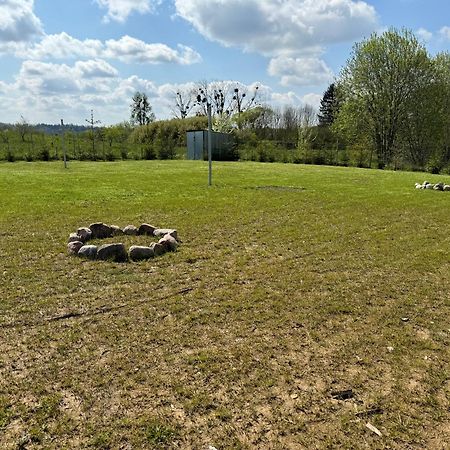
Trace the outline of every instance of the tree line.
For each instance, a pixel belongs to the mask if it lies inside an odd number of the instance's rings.
[[[450,171],[450,55],[442,52],[432,57],[411,31],[390,29],[380,34],[376,33],[354,45],[350,57],[336,79],[323,94],[318,115],[310,106],[273,108],[259,101],[257,88],[251,93],[223,82],[199,84],[192,92],[176,92],[174,114],[181,119],[206,115],[205,104],[198,101],[198,97],[206,98],[212,108],[215,130],[233,133],[236,138],[235,158],[262,161],[276,161],[417,170],[427,170],[434,173]],[[141,134],[148,145],[154,140],[153,127],[147,124],[148,132]]]
[[[144,92],[136,92],[131,101],[129,121],[109,127],[95,126],[93,112],[87,128],[66,130],[65,140],[69,157],[76,159],[103,160],[125,159],[184,158],[186,153],[186,131],[207,128],[206,112],[208,103],[212,112],[214,130],[234,134],[235,143],[230,159],[340,165],[417,170],[427,170],[431,172],[450,172],[450,56],[447,52],[431,56],[411,31],[391,29],[380,34],[374,33],[368,38],[355,44],[348,60],[337,78],[324,93],[318,113],[310,106],[275,108],[268,106],[261,100],[258,86],[249,88],[242,84],[222,81],[197,83],[190,88],[173,93],[172,120],[156,120],[149,98]],[[55,159],[61,157],[61,133],[44,133],[31,126],[23,118],[13,127],[0,127],[0,159]]]
[[[364,148],[369,150],[369,161],[376,160],[377,167],[402,168],[417,170],[427,169],[432,172],[449,171],[450,151],[450,54],[440,53],[433,57],[429,55],[426,49],[410,31],[390,29],[381,34],[375,34],[355,45],[351,55],[332,89],[327,92],[321,104],[322,113],[319,117],[320,125],[331,128],[333,135],[344,140],[348,148]]]

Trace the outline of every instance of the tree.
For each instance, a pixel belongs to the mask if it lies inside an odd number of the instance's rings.
[[[238,115],[259,105],[257,101],[259,90],[258,85],[251,89],[240,83],[228,81],[218,81],[209,83],[205,81],[198,83],[197,96],[197,101],[195,104],[196,108],[191,108],[199,115],[206,115],[206,104],[210,103],[213,116],[230,116]],[[205,102],[198,101],[199,98],[208,100]]]
[[[305,106],[298,109],[298,116],[297,143],[297,147],[302,150],[308,149],[316,138],[316,132],[313,125],[314,125],[316,117],[316,112],[313,107],[309,105],[305,105]]]
[[[437,95],[434,97],[433,102],[438,108],[438,113],[435,117],[440,125],[439,142],[439,146],[441,155],[442,163],[445,164],[450,162],[450,54],[447,52],[443,53],[440,53],[435,57],[433,61],[436,74],[436,89]]]
[[[99,120],[94,120],[94,113],[92,109],[91,112],[90,119],[85,119],[85,120],[90,126],[90,131],[89,136],[92,142],[92,153],[91,158],[94,159],[96,158],[95,145],[95,132],[94,127],[96,124],[100,124],[102,122]]]
[[[175,105],[173,111],[175,118],[183,119],[187,118],[189,113],[195,102],[193,101],[194,96],[192,90],[183,90],[181,89],[176,92],[175,97]]]
[[[320,104],[318,117],[319,125],[324,126],[329,126],[333,124],[334,120],[339,108],[338,105],[338,100],[336,84],[332,82],[323,95]]]
[[[31,127],[28,121],[21,114],[20,119],[20,121],[19,121],[15,124],[15,128],[21,137],[22,142],[25,142],[25,139],[26,133],[30,132],[31,128]]]
[[[152,108],[149,102],[148,97],[145,93],[140,92],[136,92],[132,98],[132,104],[130,105],[131,111],[131,121],[134,125],[138,125],[142,126],[154,121],[155,117],[154,113],[152,112]]]
[[[365,122],[365,126],[360,128],[366,129],[369,134],[378,157],[378,165],[382,167],[392,162],[401,132],[408,118],[408,107],[415,96],[431,79],[431,62],[426,50],[418,41],[412,33],[407,30],[398,31],[391,29],[380,35],[374,33],[368,39],[356,44],[353,48],[352,54],[341,74],[340,84],[343,90],[346,106],[343,110],[343,122]]]

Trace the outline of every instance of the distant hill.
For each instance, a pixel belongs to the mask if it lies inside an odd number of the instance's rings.
[[[49,134],[56,134],[60,132],[61,130],[61,125],[47,124],[46,124],[40,123],[42,124],[37,124],[33,127],[35,130],[43,132]],[[69,124],[65,124],[64,126],[64,130],[66,131],[81,132],[88,130],[90,128],[89,126]]]
[[[61,131],[61,125],[57,124],[49,124],[39,123],[41,124],[31,125],[29,126],[36,131],[41,132],[48,134],[59,134]],[[87,130],[91,127],[88,126],[69,124],[64,124],[64,131],[82,132]],[[15,124],[0,123],[0,130],[9,129],[14,128]]]

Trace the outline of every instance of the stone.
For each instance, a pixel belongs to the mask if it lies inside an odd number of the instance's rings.
[[[450,191],[450,185],[444,185],[443,190],[444,191]]]
[[[78,254],[78,256],[84,257],[88,259],[95,260],[97,256],[97,246],[93,245],[84,245],[79,249]]]
[[[112,228],[107,225],[103,223],[94,223],[88,226],[92,233],[92,239],[101,239],[105,238],[112,237]]]
[[[133,225],[127,225],[123,230],[123,231],[125,235],[136,236],[138,233],[138,228]]]
[[[443,191],[444,184],[442,183],[438,183],[434,185],[433,189],[436,190]]]
[[[176,251],[178,246],[178,242],[177,241],[172,235],[168,234],[167,233],[164,237],[160,239],[158,243],[164,246],[165,246],[166,250],[169,251]]]
[[[177,230],[173,229],[155,229],[153,235],[157,237],[164,236],[168,234],[172,236],[174,239],[178,240],[177,234]]]
[[[129,252],[129,258],[134,261],[144,260],[149,259],[155,256],[154,249],[150,247],[134,245],[130,247]]]
[[[69,243],[72,242],[82,241],[81,237],[76,233],[70,233],[68,240]]]
[[[97,260],[104,260],[118,262],[123,262],[127,261],[128,257],[125,247],[123,243],[114,243],[110,244],[105,244],[98,247],[97,252]]]
[[[432,184],[428,184],[424,187],[427,189],[433,189],[434,187],[434,185]]]
[[[85,242],[92,238],[92,232],[89,228],[85,227],[78,228],[77,233],[77,234],[80,238],[81,241]]]
[[[422,189],[422,185],[418,183],[415,183],[415,188],[418,189]]]
[[[84,245],[84,243],[78,240],[79,241],[73,241],[68,243],[67,248],[69,254],[73,254],[74,255],[78,254],[79,249]]]
[[[110,226],[111,232],[113,237],[118,236],[124,235],[124,233],[122,229],[118,226],[116,225],[112,225]]]
[[[155,256],[159,256],[165,253],[166,252],[166,248],[164,245],[157,243],[152,243],[150,247],[153,249],[154,253]]]
[[[138,234],[141,235],[146,235],[153,236],[154,230],[155,232],[156,227],[153,226],[145,223],[143,224],[141,224],[138,230]]]

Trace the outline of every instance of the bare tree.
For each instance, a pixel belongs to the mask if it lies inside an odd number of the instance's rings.
[[[30,130],[30,126],[29,122],[25,119],[23,115],[21,115],[19,121],[15,124],[15,128],[21,137],[22,142],[25,142],[25,138],[26,134]]]
[[[258,105],[257,100],[259,86],[256,86],[251,93],[249,88],[243,84],[229,81],[218,81],[209,83],[204,81],[198,83],[197,93],[197,101],[194,106],[197,115],[206,115],[206,107],[204,102],[199,102],[198,98],[207,98],[211,106],[213,116],[232,116],[236,114],[239,116],[242,112],[246,111]]]
[[[298,140],[297,142],[298,148],[308,148],[317,137],[316,130],[314,126],[316,122],[317,114],[313,107],[309,105],[306,105],[298,109]]]
[[[91,131],[90,135],[92,142],[92,157],[95,157],[95,132],[94,127],[96,124],[100,124],[102,122],[99,120],[94,120],[94,114],[92,109],[91,111],[91,115],[90,119],[85,119],[86,122],[90,125]]]
[[[189,114],[189,113],[195,104],[195,97],[194,93],[191,88],[190,90],[184,89],[179,89],[174,96],[175,98],[175,105],[172,110],[176,118],[185,119]]]

